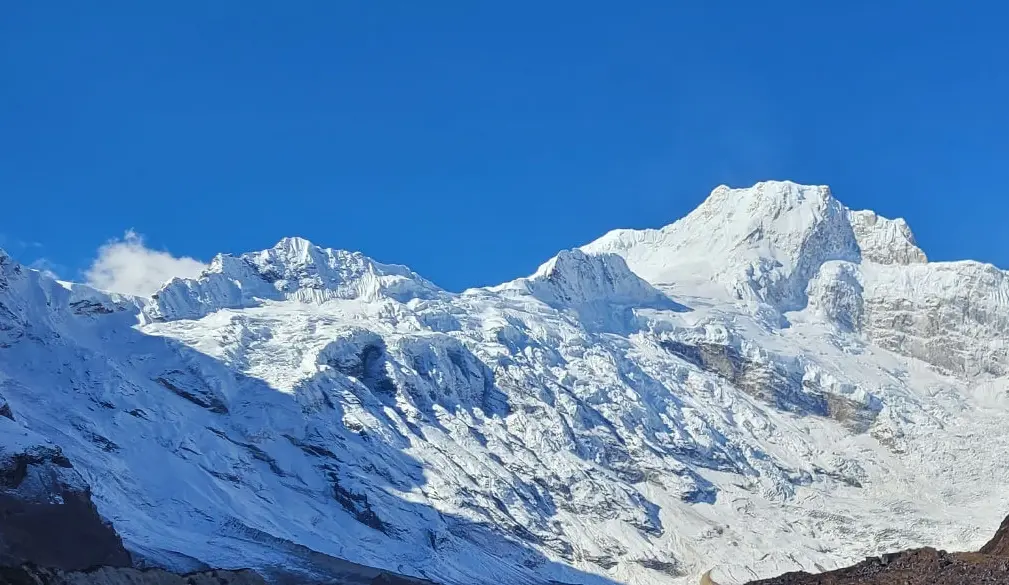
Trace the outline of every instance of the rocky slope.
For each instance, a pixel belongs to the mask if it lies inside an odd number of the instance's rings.
[[[993,539],[976,553],[952,553],[932,548],[925,548],[886,554],[876,558],[870,558],[852,567],[820,574],[797,572],[766,580],[754,581],[748,585],[998,585],[1009,583],[1009,518],[1006,519]]]
[[[0,445],[31,434],[69,458],[101,516],[112,523],[135,562],[183,573],[212,567],[291,571],[305,580],[332,580],[339,559],[441,583],[692,583],[715,564],[714,580],[734,584],[787,571],[832,569],[884,551],[917,546],[976,548],[1008,505],[1009,462],[983,455],[1008,448],[1005,328],[1009,301],[1003,271],[981,263],[929,263],[904,222],[845,208],[827,188],[768,181],[747,189],[719,188],[689,216],[658,230],[621,230],[550,260],[526,279],[458,293],[445,291],[410,270],[289,237],[266,251],[216,258],[201,277],[167,283],[153,298],[133,298],[51,280],[0,255],[0,391],[15,419],[0,417]]]

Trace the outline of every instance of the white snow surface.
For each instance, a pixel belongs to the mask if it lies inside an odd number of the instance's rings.
[[[8,450],[41,437],[62,449],[134,555],[169,568],[307,566],[305,549],[451,584],[509,583],[693,584],[707,568],[724,585],[793,570],[827,570],[885,551],[922,545],[971,550],[987,540],[1009,509],[1009,350],[1009,283],[1003,270],[975,262],[929,263],[904,222],[844,208],[825,187],[766,181],[748,189],[717,188],[697,210],[663,229],[614,231],[580,249],[562,252],[526,279],[456,294],[442,290],[406,268],[290,238],[263,252],[217,257],[199,279],[171,281],[148,300],[55,281],[0,254],[0,392],[15,414],[0,436]]]

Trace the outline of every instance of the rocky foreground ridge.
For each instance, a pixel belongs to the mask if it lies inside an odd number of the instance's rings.
[[[776,578],[754,581],[747,585],[1003,585],[1009,582],[1009,517],[1002,524],[994,538],[977,552],[953,553],[928,547],[887,554],[869,559],[851,567],[819,574],[792,572]]]

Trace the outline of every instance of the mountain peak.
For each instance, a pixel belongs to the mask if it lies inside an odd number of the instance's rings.
[[[305,238],[295,236],[291,237],[284,237],[272,248],[279,249],[289,250],[293,252],[302,251],[307,251],[309,248],[316,247],[312,242]]]
[[[588,254],[579,249],[563,251],[540,266],[532,276],[516,281],[531,294],[550,305],[559,306],[573,306],[597,303],[651,305],[659,303],[670,304],[669,298],[630,270],[623,258],[615,254]]]
[[[174,279],[155,294],[147,315],[156,320],[193,319],[220,309],[254,306],[265,300],[294,300],[304,302],[323,302],[334,299],[362,299],[374,300],[385,298],[404,302],[412,298],[428,298],[443,293],[441,289],[404,266],[379,263],[361,253],[320,247],[303,238],[292,237],[282,239],[273,248],[235,256],[222,254],[215,257],[206,271],[196,279]]]
[[[806,185],[787,180],[767,180],[758,182],[750,187],[734,188],[724,184],[720,185],[714,189],[702,205],[712,205],[727,201],[731,203],[743,201],[770,211],[777,209],[791,209],[805,205],[826,206],[836,201],[829,186],[823,185]]]
[[[836,200],[827,186],[807,186],[788,181],[767,181],[742,189],[718,186],[701,205],[681,220],[658,230],[619,230],[608,234],[583,248],[590,253],[613,252],[623,256],[631,270],[656,286],[672,286],[687,281],[714,295],[721,289],[736,299],[762,301],[786,311],[803,306],[805,283],[819,265],[828,260],[859,261],[859,250],[847,218],[847,209]]]
[[[760,226],[764,228],[761,235],[773,237],[787,236],[807,225],[823,219],[833,212],[844,208],[833,196],[830,188],[824,185],[803,185],[788,181],[764,181],[747,188],[732,188],[722,185],[714,189],[705,201],[682,221],[706,219],[715,215],[716,219],[730,218],[737,222],[737,227]]]
[[[783,311],[801,309],[806,303],[805,290],[809,280],[824,262],[835,260],[852,262],[899,263],[926,262],[926,256],[917,246],[904,220],[888,220],[868,211],[852,212],[834,197],[829,187],[822,185],[803,185],[790,181],[764,181],[747,188],[716,187],[701,205],[679,221],[659,229],[613,231],[582,248],[589,253],[611,252],[621,255],[633,271],[655,286],[675,287],[681,284],[717,296],[726,294],[738,300],[763,302]]]

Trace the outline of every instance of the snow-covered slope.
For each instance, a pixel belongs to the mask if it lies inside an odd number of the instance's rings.
[[[447,583],[694,583],[707,568],[725,585],[788,570],[830,568],[885,550],[923,544],[976,549],[1009,509],[1009,463],[999,456],[1009,445],[1009,358],[1003,343],[1009,312],[1005,272],[979,263],[928,263],[904,222],[848,210],[824,188],[769,181],[744,190],[719,187],[694,213],[660,230],[621,230],[550,260],[528,278],[459,294],[446,292],[407,269],[291,238],[264,252],[217,257],[201,278],[169,282],[151,300],[122,297],[54,281],[0,256],[0,392],[14,411],[6,432],[42,435],[60,447],[93,490],[93,498],[133,552],[150,562],[184,570],[198,565],[284,567],[320,574],[315,552]]]

